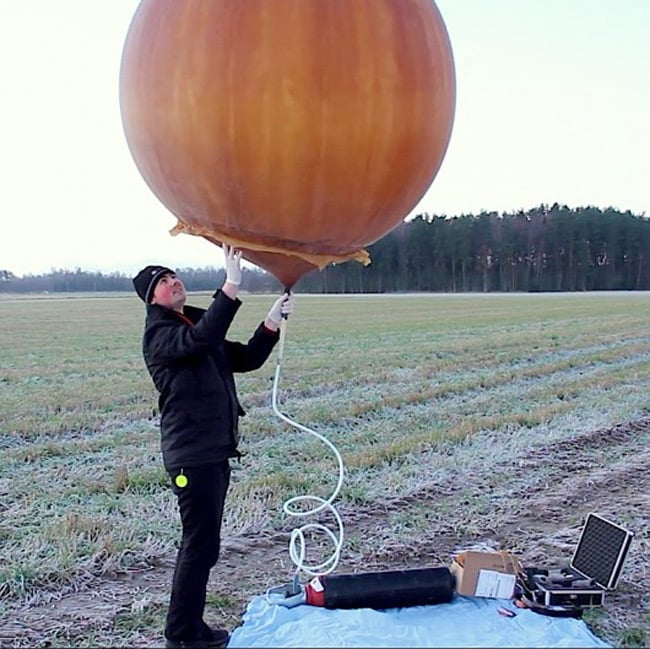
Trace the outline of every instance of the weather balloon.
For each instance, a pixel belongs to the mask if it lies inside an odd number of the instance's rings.
[[[285,286],[292,286],[305,272],[347,259],[369,260],[364,248],[395,228],[422,198],[439,170],[450,139],[455,103],[455,75],[449,37],[433,0],[141,0],[125,39],[120,72],[120,107],[126,139],[137,167],[154,194],[179,220],[173,231],[202,236],[216,245],[224,242],[242,249],[244,257],[274,274]]]

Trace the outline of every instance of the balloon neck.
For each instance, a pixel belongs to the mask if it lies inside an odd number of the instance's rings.
[[[290,295],[291,291],[291,286],[285,286],[284,291],[284,292],[286,295]],[[284,320],[288,320],[288,314],[282,314],[282,317]]]

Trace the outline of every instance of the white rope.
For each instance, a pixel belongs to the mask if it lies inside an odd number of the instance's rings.
[[[338,529],[338,535],[327,527],[319,523],[307,523],[293,530],[290,537],[289,546],[290,557],[296,567],[296,576],[301,572],[311,576],[325,575],[333,571],[338,564],[344,536],[342,519],[333,504],[341,489],[343,483],[344,471],[343,461],[339,452],[333,444],[323,436],[306,426],[299,424],[280,411],[277,404],[277,395],[286,335],[287,322],[285,319],[281,325],[279,348],[272,392],[272,409],[280,419],[296,429],[312,435],[327,445],[334,455],[338,464],[338,480],[335,489],[328,499],[313,495],[304,495],[292,497],[283,504],[283,511],[288,515],[300,518],[311,516],[325,510],[332,513],[337,523]],[[311,531],[316,531],[326,535],[332,543],[334,549],[332,555],[328,559],[317,565],[310,565],[305,562],[306,552],[306,545],[305,534]]]

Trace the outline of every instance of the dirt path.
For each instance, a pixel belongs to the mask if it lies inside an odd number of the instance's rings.
[[[607,595],[605,606],[590,622],[598,636],[618,646],[650,641],[650,560],[650,418],[532,446],[528,451],[504,452],[497,465],[483,466],[479,462],[463,475],[470,476],[453,484],[432,482],[418,492],[384,501],[381,505],[341,509],[348,538],[357,541],[344,549],[340,564],[346,572],[447,564],[454,551],[473,543],[514,550],[526,565],[550,565],[569,560],[587,514],[594,511],[631,529],[636,534],[619,587]],[[128,646],[159,647],[161,636],[147,617],[147,611],[163,616],[174,558],[168,556],[156,567],[111,578],[89,577],[80,583],[78,592],[61,594],[46,605],[13,607],[0,617],[0,647],[45,646],[67,644],[77,646],[115,646],[115,637],[126,638]],[[289,528],[254,536],[225,539],[219,567],[211,579],[210,590],[214,598],[222,598],[223,607],[211,610],[212,620],[232,627],[237,625],[248,600],[291,576],[292,570],[287,549]],[[410,538],[376,544],[377,530],[389,527],[396,512],[433,508],[442,501],[454,512],[453,524],[438,522]],[[118,630],[116,625],[119,618],[141,620],[141,628]],[[470,529],[481,530],[472,539],[457,532]],[[261,582],[269,575],[278,575],[277,583]]]

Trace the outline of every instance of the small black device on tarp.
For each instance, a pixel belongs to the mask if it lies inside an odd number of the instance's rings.
[[[534,610],[550,615],[580,617],[583,609],[603,605],[606,591],[614,589],[618,582],[633,536],[631,532],[591,512],[587,518],[582,532],[572,558],[567,567],[557,568],[525,568],[524,574],[520,576],[522,595],[521,599]]]

